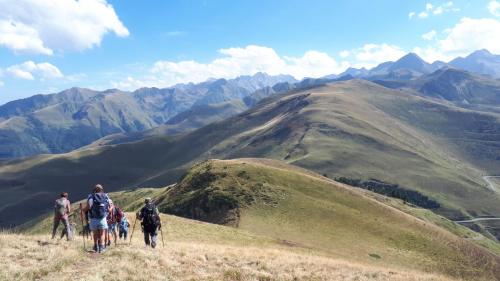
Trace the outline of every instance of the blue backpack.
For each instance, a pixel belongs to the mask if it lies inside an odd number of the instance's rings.
[[[95,219],[101,219],[106,218],[108,214],[109,204],[109,199],[106,193],[93,193],[90,198],[93,200],[92,208],[91,206],[90,213],[90,218]]]
[[[123,217],[120,222],[120,230],[121,232],[125,232],[129,230],[128,229],[129,224],[127,219],[125,218],[127,217]]]

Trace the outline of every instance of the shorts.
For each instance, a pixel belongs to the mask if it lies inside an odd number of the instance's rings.
[[[95,230],[106,230],[108,227],[106,217],[102,218],[104,219],[98,219],[90,218],[90,230],[94,231]]]
[[[113,231],[115,231],[116,225],[116,223],[109,223],[108,226],[108,230]]]

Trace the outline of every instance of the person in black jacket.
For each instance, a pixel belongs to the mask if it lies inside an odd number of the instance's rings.
[[[144,234],[144,238],[145,244],[154,248],[156,247],[157,243],[158,230],[161,229],[161,223],[158,210],[150,198],[145,198],[145,206],[136,214],[138,219],[141,220],[141,227]]]

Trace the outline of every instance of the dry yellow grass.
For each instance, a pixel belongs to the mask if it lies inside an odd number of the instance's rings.
[[[142,241],[142,235],[137,225],[132,245],[122,241],[117,246],[113,246],[105,253],[101,255],[83,251],[82,238],[77,236],[74,241],[50,240],[48,235],[24,235],[0,233],[0,255],[4,264],[0,268],[0,280],[87,280],[205,280],[315,280],[381,280],[420,281],[427,280],[442,281],[455,280],[447,277],[397,268],[360,264],[336,258],[327,257],[320,253],[231,228],[192,221],[164,215],[164,220],[177,227],[174,229],[165,228],[165,248],[159,245],[157,249],[146,248]],[[87,239],[87,248],[91,248],[91,241]]]
[[[416,272],[403,272],[356,264],[334,259],[280,249],[180,242],[167,242],[164,248],[153,250],[141,245],[138,240],[132,246],[120,245],[112,248],[102,255],[83,252],[78,242],[49,242],[46,236],[20,236],[1,234],[2,243],[1,254],[6,262],[0,270],[0,279],[5,280],[260,280],[407,280],[453,280],[444,277]]]

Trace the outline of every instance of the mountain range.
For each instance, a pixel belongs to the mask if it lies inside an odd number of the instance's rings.
[[[23,159],[4,160],[0,164],[0,227],[18,225],[47,210],[56,192],[68,189],[75,198],[82,198],[93,184],[100,182],[110,191],[139,187],[161,187],[178,181],[188,168],[197,162],[212,158],[227,159],[246,157],[268,158],[281,160],[351,184],[370,183],[397,191],[399,197],[417,204],[430,202],[434,212],[452,219],[474,218],[480,216],[500,216],[499,192],[481,178],[486,175],[495,175],[500,169],[500,85],[498,79],[447,66],[432,71],[432,65],[424,63],[413,53],[400,60],[372,69],[377,75],[360,79],[351,74],[298,81],[286,76],[273,77],[263,74],[230,80],[212,80],[201,84],[181,85],[166,89],[140,89],[131,93],[114,90],[102,92],[80,89],[73,89],[54,95],[33,97],[23,102],[17,101],[2,107],[3,124],[39,124],[43,117],[54,121],[55,136],[62,140],[60,131],[69,132],[66,137],[74,141],[80,137],[75,133],[95,132],[116,123],[121,133],[87,139],[79,145],[80,149],[62,154],[40,155]],[[473,227],[491,239],[500,238],[500,232],[482,222],[476,222]],[[1,141],[4,151],[15,151],[16,141]],[[83,120],[71,130],[63,131],[66,120]],[[390,73],[411,72],[415,77],[410,80]],[[18,207],[30,205],[29,209],[19,214]],[[134,128],[126,132],[124,124]],[[4,140],[9,140],[9,135],[3,134]],[[87,124],[101,124],[95,128]]]
[[[440,203],[435,212],[454,219],[500,215],[499,194],[488,187],[480,176],[494,173],[499,170],[500,114],[492,112],[484,112],[458,107],[446,100],[427,97],[410,89],[390,89],[369,81],[356,79],[323,84],[269,96],[248,110],[225,120],[213,123],[189,133],[172,137],[155,135],[119,145],[93,146],[66,154],[39,156],[22,160],[6,161],[0,167],[0,215],[3,226],[22,222],[47,209],[58,190],[69,189],[74,197],[82,198],[93,184],[100,182],[111,191],[127,188],[164,186],[177,181],[189,166],[199,161],[212,158],[227,159],[242,157],[261,157],[282,160],[317,172],[332,178],[344,177],[349,179],[376,180],[398,185],[407,190],[413,190]],[[478,224],[479,229],[491,237],[496,233]],[[29,204],[30,209],[20,213],[15,210]]]
[[[22,157],[45,153],[62,153],[81,147],[110,134],[136,132],[154,128],[162,124],[179,122],[184,117],[176,115],[186,111],[210,110],[212,106],[221,110],[219,119],[212,109],[210,121],[219,120],[232,111],[240,112],[248,107],[240,102],[259,89],[282,82],[296,82],[293,77],[284,75],[272,76],[260,73],[250,76],[242,76],[235,79],[214,79],[198,84],[182,84],[163,89],[153,88],[142,88],[130,93],[118,90],[109,90],[100,92],[87,89],[73,88],[53,95],[37,95],[26,99],[13,101],[0,107],[0,158]]]
[[[130,93],[114,89],[99,92],[75,87],[53,95],[38,95],[28,98],[10,102],[0,107],[0,158],[15,158],[50,153],[63,153],[92,144],[118,143],[138,139],[155,134],[173,135],[187,132],[240,113],[256,104],[259,100],[272,94],[281,93],[294,89],[302,89],[323,83],[356,78],[361,78],[379,83],[389,87],[421,87],[417,90],[426,91],[435,96],[437,86],[423,82],[425,76],[440,69],[455,68],[474,73],[498,77],[500,72],[500,56],[491,54],[486,49],[475,52],[464,58],[458,58],[446,63],[438,61],[431,64],[424,61],[414,53],[410,53],[394,62],[385,62],[369,70],[350,68],[338,75],[330,75],[322,78],[297,81],[292,76],[282,75],[271,76],[263,73],[231,79],[213,79],[197,84],[180,84],[166,89],[150,88],[142,88]],[[462,87],[462,93],[476,90],[474,85],[460,86],[450,78],[447,83],[455,83],[455,86],[440,84],[443,88],[437,91],[448,91],[450,87],[455,87],[454,92],[448,92],[445,96],[454,95],[459,96],[457,87]],[[460,100],[464,103],[468,103],[467,98]],[[468,91],[463,87],[472,87]]]
[[[459,57],[447,63],[440,61],[436,61],[432,63],[427,62],[414,53],[409,53],[393,63],[392,61],[382,63],[375,67],[369,70],[364,68],[359,69],[355,68],[349,68],[344,72],[337,75],[329,75],[325,78],[336,78],[348,75],[358,78],[363,78],[371,80],[381,79],[404,80],[410,80],[418,77],[424,74],[429,74],[443,67],[450,68],[455,68],[477,74],[485,75],[491,78],[500,78],[500,55],[495,55],[486,50],[478,50],[463,58]]]

